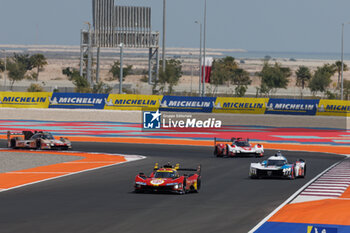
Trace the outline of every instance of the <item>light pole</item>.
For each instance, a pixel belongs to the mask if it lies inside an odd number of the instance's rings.
[[[191,55],[193,55],[191,51],[189,54],[190,55],[190,59],[191,73],[191,83],[190,90],[192,96],[192,85],[193,71],[193,67],[192,60],[193,56]]]
[[[92,39],[91,30],[91,26],[90,22],[86,22],[84,23],[88,25],[88,39],[87,58],[87,66],[86,75],[87,80],[91,86],[92,83],[92,78],[91,74],[92,64]]]
[[[343,78],[344,62],[343,64],[344,56],[344,23],[342,23],[342,30],[341,47],[341,100],[343,100]],[[345,24],[350,24],[350,22],[349,22]]]
[[[205,62],[206,56],[206,24],[207,8],[207,0],[205,0],[204,13],[204,43],[203,47],[204,53],[204,72],[202,80],[203,81],[202,86],[202,97],[206,96],[205,95],[205,81],[206,71],[205,66],[206,60]]]
[[[199,83],[198,96],[201,96],[201,86],[202,70],[202,23],[199,21],[195,21],[196,24],[199,24],[200,28],[200,46],[199,51],[200,49],[199,56]]]
[[[3,51],[5,56],[4,65],[4,70],[5,68],[4,73],[4,86],[6,89],[6,78],[7,64],[7,55],[6,50],[1,50]]]
[[[119,79],[120,83],[119,84],[119,94],[122,94],[122,90],[123,74],[123,45],[124,47],[123,43],[121,43],[119,44],[120,50],[120,72],[119,77],[120,75]]]
[[[163,0],[163,32],[162,49],[162,68],[164,73],[165,71],[165,65],[166,67],[165,58],[165,49],[166,33],[166,0]]]

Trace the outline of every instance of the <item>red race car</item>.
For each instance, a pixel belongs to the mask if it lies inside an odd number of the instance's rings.
[[[249,139],[239,138],[231,138],[231,140],[223,140],[214,138],[214,155],[217,157],[225,157],[223,156],[231,157],[248,155],[252,155],[256,157],[262,157],[264,153],[264,150],[263,145],[259,144],[254,145],[250,144]]]
[[[162,167],[158,167],[158,163],[156,163],[153,171],[148,178],[144,173],[140,173],[136,176],[135,181],[134,188],[135,186],[135,192],[142,192],[146,191],[157,192],[169,192],[173,193],[184,194],[190,192],[199,192],[201,185],[201,166],[199,165],[197,169],[185,168],[180,168],[179,165],[173,166],[168,163]],[[185,171],[193,172],[193,174],[184,174]]]

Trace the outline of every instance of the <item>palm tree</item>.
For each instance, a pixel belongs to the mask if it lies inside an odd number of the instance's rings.
[[[38,80],[40,69],[41,71],[43,67],[48,64],[44,55],[42,54],[35,54],[30,57],[33,67],[36,67],[37,69],[36,81]]]
[[[342,62],[340,61],[336,61],[335,63],[338,75],[337,88],[339,88],[340,79],[341,75],[341,66]],[[343,64],[343,71],[347,71],[349,70],[347,65],[344,63]]]
[[[296,83],[296,85],[302,88],[301,93],[301,98],[303,95],[303,89],[304,89],[306,84],[308,83],[312,76],[310,71],[308,67],[304,66],[299,66],[299,67],[295,74],[296,74],[297,78]]]

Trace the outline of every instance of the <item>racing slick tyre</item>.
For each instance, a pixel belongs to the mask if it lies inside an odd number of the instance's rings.
[[[195,190],[196,194],[197,192],[198,194],[201,187],[201,180],[199,177],[197,180],[197,188]]]
[[[292,173],[290,177],[290,180],[294,180],[295,178],[295,170],[293,167],[292,172]]]
[[[37,140],[36,145],[36,149],[41,149],[41,141],[39,140]]]
[[[226,145],[225,156],[228,157],[229,157],[229,147],[230,146]]]
[[[224,156],[224,152],[220,153],[219,152],[218,148],[216,145],[214,152],[214,156],[219,157],[223,157]]]
[[[307,168],[305,164],[304,168],[303,175],[299,177],[301,178],[305,178],[306,174],[306,168]]]
[[[15,149],[16,147],[16,139],[11,139],[10,144],[10,148]]]
[[[214,152],[214,156],[219,157],[218,155],[218,151],[217,147],[215,147]]]
[[[186,194],[186,178],[183,182],[183,187],[180,193],[178,194],[184,195],[182,194]]]

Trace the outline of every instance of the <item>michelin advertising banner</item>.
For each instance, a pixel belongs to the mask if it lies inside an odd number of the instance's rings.
[[[214,97],[195,97],[173,96],[164,96],[160,104],[159,110],[162,111],[186,112],[206,112],[211,113],[216,100],[216,98]]]
[[[221,97],[217,97],[215,103],[213,107],[213,112],[216,113],[230,113],[251,114],[264,114],[265,112],[265,108],[269,100],[268,98],[235,98]]]
[[[163,96],[151,95],[138,95],[122,94],[124,95],[118,94],[110,94],[107,100],[106,100],[104,109],[113,110],[137,110],[152,111],[156,111],[159,107],[162,100]]]
[[[97,109],[154,111],[158,110],[162,111],[185,112],[229,113],[252,114],[274,114],[297,115],[314,115],[337,116],[350,116],[350,101],[332,100],[321,100],[258,98],[208,97],[165,96],[158,95],[102,94],[80,93],[61,93],[39,92],[0,92],[0,107],[27,108],[52,108],[75,109]]]
[[[75,109],[104,109],[105,103],[108,97],[108,94],[100,94],[80,93],[53,93],[50,102],[49,108],[54,108]]]
[[[21,108],[48,108],[50,99],[52,94],[51,92],[0,92],[0,107]]]
[[[265,114],[274,114],[295,115],[316,115],[317,107],[318,109],[319,100],[315,100],[295,99],[274,99],[270,98],[268,103],[266,107]]]
[[[336,116],[350,116],[350,101],[342,100],[320,100],[318,107],[317,114],[317,115]]]

